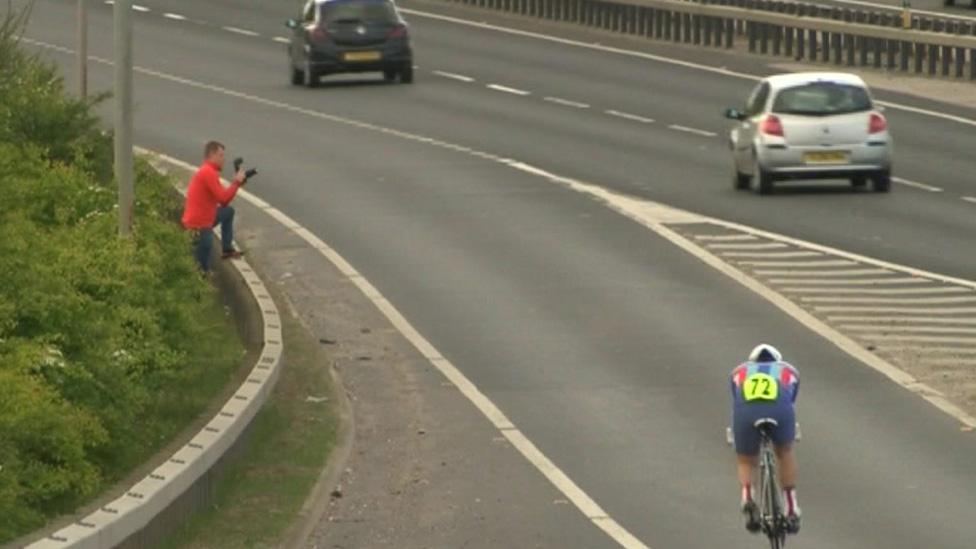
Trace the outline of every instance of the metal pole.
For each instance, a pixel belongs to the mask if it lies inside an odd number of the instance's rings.
[[[77,31],[78,47],[78,64],[79,96],[84,100],[87,96],[87,54],[88,48],[87,25],[87,0],[78,0],[77,9],[77,19],[78,27]]]
[[[132,131],[133,126],[132,111],[132,91],[133,65],[131,20],[132,0],[116,0],[114,4],[114,38],[115,60],[114,90],[115,102],[115,173],[118,184],[119,232],[122,237],[130,233],[132,225],[133,193],[133,181],[134,177],[133,166]]]

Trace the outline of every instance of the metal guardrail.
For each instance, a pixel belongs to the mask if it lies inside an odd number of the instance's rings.
[[[800,11],[802,4],[780,2],[788,11],[782,12],[737,7],[727,4],[736,0],[724,0],[726,5],[674,0],[449,0],[457,3],[555,21],[566,22],[628,35],[715,48],[733,48],[738,40],[747,40],[749,52],[821,62],[850,67],[858,66],[936,76],[976,79],[976,36],[913,28],[901,28],[901,19],[880,14],[876,23],[866,15],[850,15],[851,21],[808,15]],[[786,6],[796,6],[797,13],[790,13]]]

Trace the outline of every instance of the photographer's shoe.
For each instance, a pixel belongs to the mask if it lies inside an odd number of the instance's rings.
[[[222,252],[222,259],[238,259],[242,257],[244,253],[232,248],[231,250],[226,250]]]

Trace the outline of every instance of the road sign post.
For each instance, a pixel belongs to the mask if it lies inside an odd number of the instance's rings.
[[[133,68],[131,16],[132,8],[132,0],[115,0],[114,5],[114,39],[115,61],[114,86],[115,108],[115,147],[115,173],[118,184],[119,234],[124,237],[130,233],[132,226],[132,214],[134,198],[133,185],[134,178],[132,136],[133,130],[132,108]]]

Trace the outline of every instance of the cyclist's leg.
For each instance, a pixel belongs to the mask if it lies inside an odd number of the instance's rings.
[[[789,521],[789,532],[796,533],[799,529],[801,512],[797,500],[796,492],[797,480],[797,465],[794,451],[795,429],[795,413],[792,405],[784,403],[779,413],[779,424],[773,438],[777,457],[779,478],[783,493],[783,499],[785,507],[784,511]]]
[[[758,462],[759,446],[759,436],[753,425],[752,410],[744,405],[733,406],[732,421],[732,427],[736,454],[737,472],[741,493],[741,510],[744,516],[746,528],[751,532],[756,532],[760,529],[759,511],[753,499],[753,473]]]

